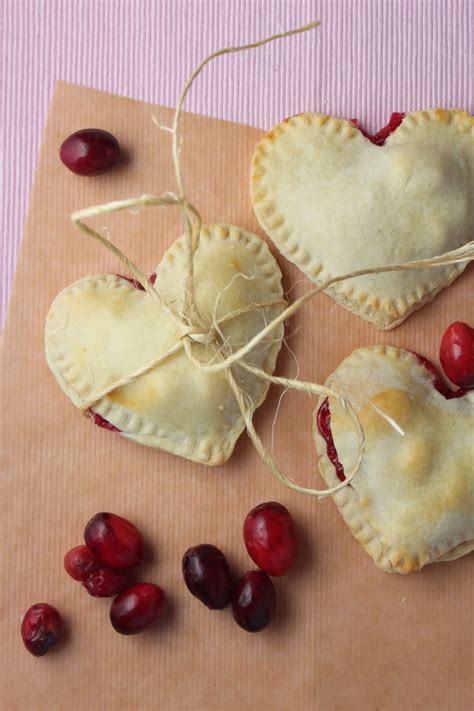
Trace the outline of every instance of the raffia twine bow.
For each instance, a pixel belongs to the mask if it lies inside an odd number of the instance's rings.
[[[116,256],[129,270],[147,293],[161,306],[176,325],[181,335],[176,344],[144,366],[109,386],[83,407],[85,412],[110,392],[133,381],[179,351],[184,350],[190,362],[198,369],[212,373],[223,373],[236,399],[250,437],[259,455],[272,474],[282,483],[293,490],[310,496],[325,497],[333,494],[347,486],[358,472],[363,458],[365,439],[359,416],[350,402],[332,389],[316,383],[274,376],[246,362],[245,356],[316,295],[339,282],[365,275],[437,267],[474,260],[474,240],[457,249],[431,258],[359,270],[332,278],[312,289],[282,310],[280,314],[269,323],[241,348],[231,352],[220,327],[225,322],[251,309],[263,309],[288,302],[277,300],[243,307],[217,320],[215,308],[212,326],[206,324],[200,313],[194,297],[194,256],[198,246],[202,221],[199,212],[188,200],[184,186],[180,157],[182,143],[180,130],[182,109],[185,98],[194,81],[208,63],[216,57],[262,46],[275,40],[306,32],[320,25],[319,20],[295,29],[273,35],[251,44],[221,49],[204,59],[187,81],[178,99],[172,127],[161,126],[153,116],[154,124],[172,135],[172,154],[178,189],[177,193],[166,191],[160,196],[151,194],[89,207],[73,213],[70,218],[77,228],[97,241]],[[321,490],[301,486],[282,472],[262,442],[253,425],[253,406],[235,378],[232,367],[238,366],[270,383],[314,395],[335,398],[347,412],[353,421],[358,440],[355,460],[344,481],[335,486]],[[86,219],[122,210],[137,210],[148,206],[179,207],[183,217],[186,255],[186,270],[184,290],[184,309],[178,314],[166,301],[142,271],[114,244],[85,223]],[[204,345],[213,355],[206,363],[195,355],[195,344]]]

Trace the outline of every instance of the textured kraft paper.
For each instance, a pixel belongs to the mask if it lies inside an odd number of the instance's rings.
[[[291,492],[274,480],[243,433],[228,464],[213,469],[129,442],[81,417],[58,387],[44,360],[43,325],[52,299],[63,287],[89,273],[124,272],[112,255],[73,228],[68,215],[74,210],[96,203],[175,188],[170,152],[170,136],[154,127],[150,114],[169,126],[172,111],[66,84],[58,84],[50,111],[35,179],[3,344],[1,431],[2,648],[0,705],[4,710],[119,711],[158,709],[218,709],[382,711],[408,709],[467,711],[472,705],[473,557],[430,566],[408,577],[379,571],[348,531],[331,499],[320,501]],[[181,556],[189,546],[207,541],[223,548],[237,577],[253,567],[245,551],[241,531],[245,515],[256,503],[277,499],[291,510],[301,534],[301,551],[294,569],[276,582],[279,608],[273,624],[261,634],[247,634],[234,623],[230,610],[211,612],[188,593],[181,576]],[[63,554],[81,541],[84,525],[94,513],[104,510],[120,513],[138,525],[147,539],[147,559],[135,578],[159,583],[167,593],[167,610],[156,626],[136,637],[119,636],[108,622],[109,600],[93,599],[63,571]],[[450,288],[392,332],[380,333],[321,294],[297,314],[287,327],[288,341],[298,360],[300,378],[321,382],[353,348],[382,342],[407,347],[437,361],[438,339],[452,320],[472,320],[473,269],[469,270]],[[262,235],[251,208],[247,187],[251,153],[262,132],[255,129],[198,116],[184,115],[184,176],[191,200],[207,222],[231,222]],[[174,209],[149,208],[136,215],[125,213],[101,217],[95,222],[110,227],[112,239],[147,272],[152,272],[165,250],[181,232],[180,216]],[[275,429],[275,455],[284,471],[305,485],[324,485],[315,475],[317,461],[311,437],[312,400],[306,395],[290,393],[284,397]],[[80,178],[67,171],[57,158],[59,145],[70,132],[86,126],[100,126],[115,134],[128,154],[121,168],[95,179]],[[36,659],[24,650],[19,633],[22,616],[30,605],[43,600],[59,607],[68,629],[62,644],[44,658]],[[256,427],[268,445],[280,390],[273,388],[255,417]],[[301,274],[278,255],[286,289],[295,284],[291,299],[309,286]],[[294,357],[283,347],[277,371],[291,377],[297,372]]]

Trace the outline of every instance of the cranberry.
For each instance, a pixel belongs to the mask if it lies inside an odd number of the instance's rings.
[[[129,282],[130,283],[138,290],[144,291],[144,288],[141,283],[137,280],[131,277],[127,277],[119,274],[115,275]],[[157,277],[157,273],[152,273],[148,279],[148,282],[152,285],[154,285]]]
[[[117,596],[111,605],[110,614],[111,623],[116,631],[122,634],[127,635],[135,634],[140,632],[159,617],[163,609],[164,603],[164,592],[159,586],[149,583],[139,583],[130,587]]]
[[[134,525],[122,517],[111,513],[103,512],[97,514],[89,521],[84,532],[84,538],[87,545],[101,564],[113,568],[124,569],[139,566],[143,560],[144,548],[144,543],[142,535]]]
[[[62,626],[62,619],[60,614],[57,609],[46,603],[39,603],[32,606],[26,613],[21,626],[21,635],[26,648],[30,653],[37,657],[42,656],[48,652],[57,642],[61,636]]]
[[[276,607],[276,592],[273,583],[266,573],[261,571],[250,571],[241,578],[236,587],[232,602],[234,620],[245,630],[251,632],[257,632],[267,627],[273,618]]]
[[[89,575],[87,579],[82,584],[89,594],[94,597],[110,597],[116,595],[124,589],[127,583],[127,575],[126,571],[104,567],[100,567]]]
[[[244,540],[247,551],[254,562],[266,573],[273,576],[281,576],[292,566],[297,554],[298,540],[294,521],[286,508],[277,502],[267,502],[259,505],[250,511],[245,520],[243,530]]]
[[[351,119],[351,121],[361,132],[368,139],[374,144],[378,146],[383,146],[388,136],[396,130],[403,120],[405,113],[394,112],[391,116],[389,123],[384,127],[374,134],[370,134],[362,128],[358,119]]]
[[[73,172],[82,176],[95,176],[103,173],[114,167],[120,158],[120,149],[117,139],[110,133],[101,129],[90,128],[77,131],[68,137],[62,144],[60,150],[60,157],[65,166]]]
[[[423,365],[430,375],[434,388],[447,399],[458,397],[457,392],[450,389],[441,376],[437,369],[429,359],[415,352],[409,351],[415,355],[421,365]]]
[[[70,550],[64,557],[64,566],[67,572],[74,580],[83,581],[87,579],[91,573],[97,570],[99,566],[97,561],[88,547],[84,545],[79,545]]]
[[[441,364],[446,375],[451,382],[463,388],[470,388],[474,387],[474,329],[464,322],[454,322],[448,327],[443,336],[441,342],[439,355]]]
[[[189,591],[210,609],[223,609],[229,604],[232,598],[232,584],[229,566],[224,554],[215,546],[208,544],[202,544],[188,549],[184,555],[182,565],[184,579]]]

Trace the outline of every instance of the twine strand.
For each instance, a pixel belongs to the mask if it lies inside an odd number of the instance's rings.
[[[274,300],[239,308],[218,319],[216,315],[218,295],[210,324],[206,324],[196,302],[194,290],[194,258],[199,242],[202,220],[198,211],[187,198],[181,164],[181,120],[184,101],[195,80],[208,63],[217,57],[259,47],[274,41],[311,30],[319,26],[320,22],[315,21],[298,28],[277,34],[249,44],[221,49],[206,57],[191,75],[180,94],[176,106],[172,128],[160,125],[154,116],[153,121],[159,128],[172,134],[172,156],[178,190],[178,194],[167,191],[160,196],[145,194],[138,197],[97,205],[72,213],[71,218],[75,226],[110,251],[127,267],[149,296],[162,307],[178,328],[179,336],[177,343],[146,365],[112,384],[95,397],[89,408],[112,391],[133,381],[183,349],[191,363],[198,369],[213,373],[222,372],[233,393],[253,444],[262,460],[274,476],[283,484],[293,490],[310,496],[323,497],[331,495],[347,486],[360,469],[364,453],[365,436],[359,416],[349,401],[329,388],[315,383],[274,376],[246,362],[245,357],[284,322],[318,294],[334,284],[360,276],[456,264],[474,259],[474,241],[470,242],[457,249],[438,256],[406,263],[363,269],[331,278],[308,292],[286,307],[241,348],[229,353],[229,346],[219,325],[252,310],[269,308],[288,303],[283,300]],[[261,379],[285,388],[336,399],[350,416],[357,434],[357,450],[354,463],[343,482],[323,490],[300,486],[280,470],[270,453],[263,444],[253,424],[254,404],[238,383],[232,369],[239,366]],[[144,208],[148,206],[177,207],[181,210],[184,226],[186,256],[183,313],[177,314],[139,268],[114,244],[85,223],[86,219],[126,209]],[[194,349],[198,344],[213,355],[208,362],[203,361],[195,355]],[[252,278],[242,274],[242,278]],[[215,344],[220,340],[220,348]]]

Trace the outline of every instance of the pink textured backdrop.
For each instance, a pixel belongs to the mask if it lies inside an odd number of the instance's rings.
[[[198,81],[185,107],[191,111],[268,128],[285,116],[302,111],[322,111],[348,117],[358,116],[371,130],[384,124],[392,111],[438,106],[472,108],[472,72],[473,0],[0,0],[1,66],[1,193],[4,203],[1,209],[1,260],[0,321],[5,312],[42,131],[55,80],[60,79],[172,107],[180,87],[202,57],[223,46],[244,43],[318,18],[324,23],[317,31],[239,55],[218,59]]]

